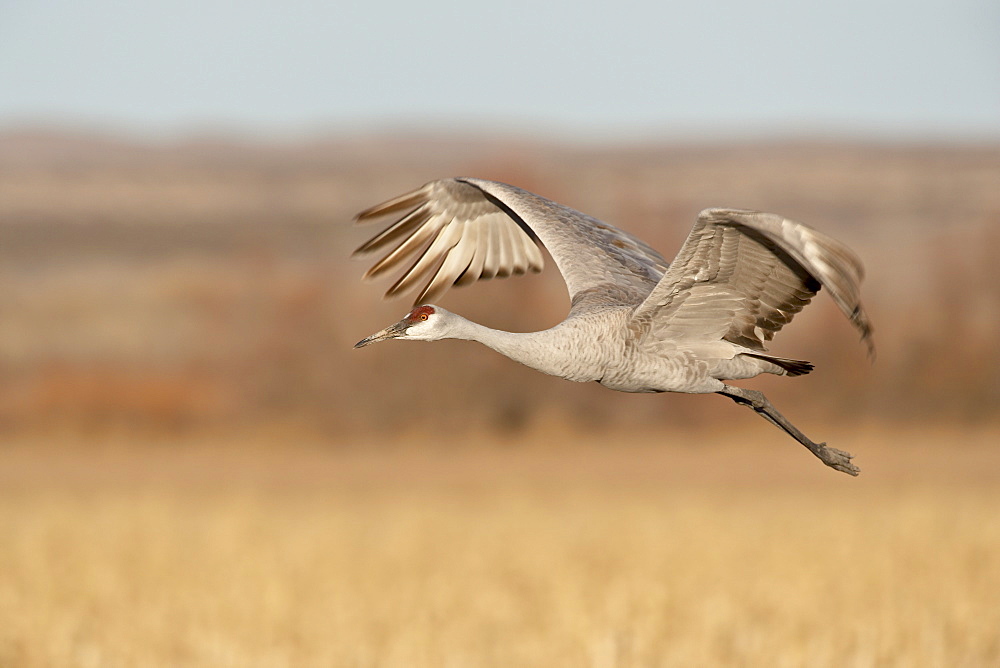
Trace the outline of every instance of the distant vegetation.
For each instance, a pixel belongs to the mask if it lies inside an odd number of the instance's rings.
[[[634,397],[539,376],[471,343],[395,344],[371,350],[352,351],[353,342],[399,318],[410,302],[382,302],[383,284],[361,284],[362,265],[349,261],[349,253],[369,232],[351,227],[354,212],[433,178],[465,173],[514,183],[633,231],[672,258],[699,210],[712,205],[772,210],[820,228],[856,248],[868,266],[865,295],[876,329],[879,360],[871,367],[857,338],[823,293],[770,347],[779,354],[813,360],[818,369],[807,378],[755,380],[789,416],[831,421],[996,421],[1000,410],[1000,282],[991,279],[1000,261],[1000,147],[841,144],[805,142],[581,148],[504,140],[481,142],[427,138],[331,139],[293,145],[212,141],[137,144],[109,138],[9,132],[0,137],[0,424],[8,431],[65,428],[90,432],[112,428],[171,432],[278,424],[330,437],[441,425],[453,433],[487,431],[513,435],[552,423],[582,431],[715,423],[726,410],[737,421],[743,413],[715,397]],[[567,306],[561,281],[551,261],[545,274],[453,290],[441,301],[450,308],[491,326],[524,330],[543,328],[561,319]]]

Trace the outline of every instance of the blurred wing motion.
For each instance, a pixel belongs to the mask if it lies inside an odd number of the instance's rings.
[[[384,254],[364,276],[374,278],[413,261],[386,293],[389,298],[424,283],[414,303],[432,301],[453,285],[467,285],[479,280],[540,271],[545,263],[538,244],[545,244],[565,279],[574,307],[587,296],[614,303],[637,303],[652,289],[668,266],[664,258],[638,238],[591,217],[521,189],[501,183],[471,178],[435,180],[416,190],[370,208],[357,215],[357,222],[366,222],[386,214],[405,212],[403,217],[356,249],[355,257],[378,252]]]
[[[860,260],[845,245],[802,224],[774,214],[741,210],[711,209],[703,211],[667,273],[633,315],[632,327],[652,342],[659,340],[702,342],[724,340],[757,351],[766,351],[765,344],[810,301],[822,286],[827,288],[837,305],[859,331],[873,356],[872,326],[860,301],[860,282],[864,274]]]

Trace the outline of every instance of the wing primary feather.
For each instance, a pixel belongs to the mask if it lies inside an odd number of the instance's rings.
[[[467,232],[473,250],[472,257],[464,271],[458,276],[454,283],[457,286],[464,286],[474,283],[482,277],[487,248],[486,243],[488,236],[479,220],[468,224]]]
[[[454,284],[459,277],[467,270],[475,254],[478,231],[465,230],[458,241],[447,253],[440,267],[421,293],[417,298],[416,304],[423,303],[425,299],[432,299]]]
[[[439,266],[438,262],[443,260],[448,251],[458,243],[461,237],[462,224],[452,220],[443,228],[421,257],[400,278],[386,293],[387,298],[393,296],[410,288],[426,275],[432,268]]]
[[[510,234],[508,228],[498,227],[499,254],[496,277],[501,278],[505,278],[511,276],[512,265],[511,258],[512,254]]]
[[[355,222],[361,224],[368,222],[373,219],[399,211],[410,209],[427,202],[431,183],[418,189],[401,195],[366,209],[355,216]]]
[[[417,252],[419,248],[435,235],[444,224],[444,219],[440,217],[431,217],[421,226],[416,229],[409,238],[404,241],[396,248],[372,266],[362,278],[366,280],[376,277],[395,267],[406,259],[410,255]]]
[[[353,252],[352,257],[359,257],[373,252],[412,232],[431,218],[432,214],[428,207],[424,204],[406,215],[398,221],[360,246]]]
[[[498,226],[494,225],[487,225],[485,237],[484,263],[482,273],[482,278],[487,280],[496,277],[499,270],[500,260],[500,246]]]

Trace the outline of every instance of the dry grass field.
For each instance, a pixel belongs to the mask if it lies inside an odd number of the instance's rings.
[[[429,444],[415,437],[407,447],[368,443],[337,450],[318,445],[228,442],[90,443],[73,447],[26,440],[6,444],[0,462],[0,666],[596,666],[1000,666],[1000,452],[997,433],[837,431],[826,436],[857,454],[864,473],[857,480],[825,469],[800,447],[763,426],[734,447],[724,435],[662,434],[643,445],[563,441],[558,435],[523,446],[499,443]]]

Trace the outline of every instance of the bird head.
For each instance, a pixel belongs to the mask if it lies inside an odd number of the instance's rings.
[[[422,305],[413,309],[400,321],[358,342],[354,347],[359,348],[381,341],[396,338],[412,340],[438,340],[447,336],[446,327],[450,313],[439,307],[431,305]]]

